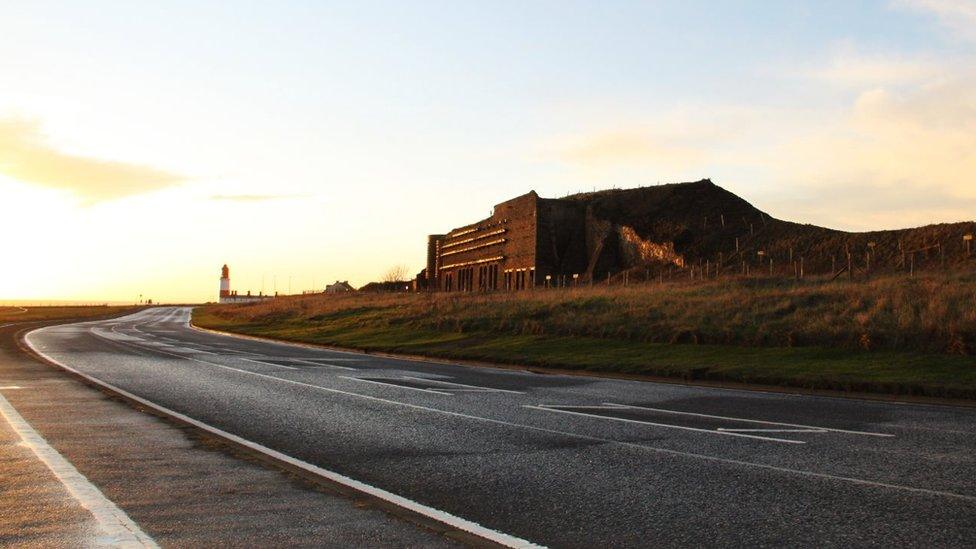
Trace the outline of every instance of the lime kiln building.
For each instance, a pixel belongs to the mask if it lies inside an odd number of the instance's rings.
[[[561,285],[570,283],[574,277],[588,272],[586,207],[582,202],[565,199],[543,199],[533,191],[496,205],[491,217],[466,226],[456,228],[445,234],[428,236],[427,266],[418,277],[418,286],[422,289],[454,291],[518,290],[540,285]]]

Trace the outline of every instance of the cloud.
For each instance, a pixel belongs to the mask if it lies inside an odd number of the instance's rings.
[[[677,108],[666,114],[640,119],[611,121],[552,139],[543,146],[546,156],[596,175],[604,174],[615,168],[629,168],[641,171],[672,175],[677,171],[698,170],[716,159],[723,147],[741,139],[752,131],[750,124],[757,118],[763,118],[768,114],[755,107],[697,106],[691,109]]]
[[[310,195],[302,194],[280,194],[276,195],[270,194],[218,194],[209,196],[210,200],[236,202],[259,202],[277,200],[300,198],[308,197]]]
[[[0,173],[21,182],[70,191],[76,194],[87,202],[109,200],[151,191],[174,185],[182,181],[183,177],[164,171],[141,165],[83,157],[64,153],[48,145],[36,122],[16,118],[12,119],[0,119]]]
[[[799,138],[784,141],[776,147],[770,167],[774,177],[785,182],[804,199],[793,201],[793,209],[813,221],[829,219],[845,227],[863,229],[883,227],[890,228],[944,221],[962,221],[976,219],[976,70],[957,62],[952,70],[938,71],[940,75],[901,86],[882,86],[859,90],[841,115],[807,131]]]
[[[893,86],[918,83],[924,81],[930,81],[946,74],[946,66],[931,59],[919,57],[903,57],[877,54],[868,55],[846,49],[835,54],[827,65],[801,71],[798,76],[805,79],[816,80],[843,87],[884,86]]]
[[[699,148],[679,145],[657,136],[635,129],[621,129],[607,131],[579,138],[561,148],[560,155],[563,160],[574,164],[594,166],[620,164],[660,165],[674,167],[700,164],[703,154]]]
[[[932,13],[937,17],[940,23],[959,37],[968,40],[976,40],[976,0],[894,0],[894,6]]]
[[[807,74],[811,92],[835,97],[830,103],[798,103],[792,106],[766,107],[698,104],[678,117],[642,120],[636,115],[605,126],[612,130],[584,132],[560,143],[558,160],[569,164],[596,185],[624,182],[635,185],[657,180],[686,179],[688,166],[736,190],[779,217],[856,230],[887,228],[976,219],[976,63],[967,63],[963,55],[921,69],[922,61],[874,56],[860,58],[848,51],[843,61],[834,60]],[[844,95],[829,93],[837,80],[845,83]],[[857,67],[871,67],[867,74],[859,74]],[[797,72],[787,72],[785,78],[796,78]]]

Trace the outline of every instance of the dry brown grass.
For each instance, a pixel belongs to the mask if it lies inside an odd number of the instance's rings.
[[[413,328],[443,332],[524,335],[573,336],[630,341],[786,347],[810,346],[876,350],[917,351],[972,355],[976,349],[976,274],[928,274],[917,278],[894,276],[863,282],[840,282],[751,279],[638,285],[484,294],[363,294],[292,297],[255,304],[214,307],[213,314],[228,320],[266,324],[277,320],[325,323],[338,318],[363,326]]]
[[[0,323],[17,323],[49,320],[72,319],[79,319],[117,314],[138,310],[138,307],[130,306],[117,306],[37,306],[23,307],[11,306],[0,307]]]

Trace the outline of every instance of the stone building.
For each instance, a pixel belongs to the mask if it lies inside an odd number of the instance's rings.
[[[427,267],[418,276],[417,289],[458,291],[518,290],[541,285],[568,285],[588,270],[586,207],[582,202],[565,199],[543,199],[533,191],[496,205],[491,217],[450,231],[445,234],[429,235],[428,240]]]

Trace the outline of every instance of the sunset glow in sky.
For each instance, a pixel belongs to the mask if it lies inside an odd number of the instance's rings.
[[[707,177],[779,218],[854,230],[893,228],[976,218],[976,0],[537,2],[54,2],[5,1],[0,24],[0,226],[4,244],[0,299],[41,299],[199,301],[215,299],[220,265],[230,264],[234,289],[297,292],[340,279],[359,286],[399,263],[417,273],[424,262],[426,235],[486,217],[494,204],[532,189],[552,198],[581,190],[695,180]]]

